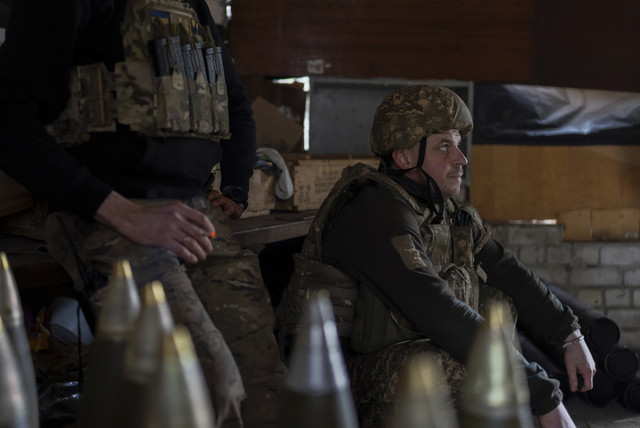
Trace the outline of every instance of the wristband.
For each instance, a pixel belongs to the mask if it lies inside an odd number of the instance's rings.
[[[569,346],[579,342],[585,337],[581,335],[582,336],[577,337],[577,338],[567,341],[563,343],[562,348],[565,349]]]

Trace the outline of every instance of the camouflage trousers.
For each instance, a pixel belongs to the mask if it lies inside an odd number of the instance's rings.
[[[346,358],[347,367],[351,380],[352,391],[358,415],[359,425],[364,428],[388,428],[392,421],[393,413],[405,367],[413,357],[423,353],[428,353],[436,358],[443,369],[445,384],[441,386],[441,391],[450,393],[452,402],[451,408],[455,409],[455,403],[466,374],[466,367],[427,339],[398,342],[378,351],[365,354],[347,353]],[[479,312],[484,315],[491,304],[496,301],[506,301],[510,306],[515,320],[516,313],[515,308],[510,298],[494,287],[480,284]]]
[[[97,222],[87,221],[66,212],[53,213],[48,216],[45,228],[46,239],[49,250],[71,276],[77,289],[83,286],[78,267],[60,223],[62,221],[69,237],[73,242],[86,273],[87,282],[91,285],[90,297],[98,312],[105,285],[115,262],[126,258],[130,263],[135,281],[139,288],[156,279],[162,283],[175,323],[184,325],[189,329],[212,398],[216,419],[216,427],[246,427],[250,428],[273,427],[277,425],[280,396],[286,376],[286,368],[280,358],[273,330],[275,319],[269,296],[262,280],[257,255],[242,249],[232,235],[227,216],[220,210],[213,210],[209,215],[216,229],[216,238],[213,242],[214,249],[207,259],[196,264],[187,266],[171,251],[162,247],[142,246],[129,240],[112,229]]]

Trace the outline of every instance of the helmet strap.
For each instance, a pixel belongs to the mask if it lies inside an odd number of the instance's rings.
[[[418,169],[426,179],[425,198],[429,207],[436,215],[433,221],[435,223],[440,223],[443,219],[445,202],[441,190],[436,182],[422,167],[424,161],[426,150],[426,143],[427,137],[423,136],[420,141],[418,160],[418,164],[416,166],[406,169],[396,169],[386,168],[384,172],[389,175],[402,175],[414,169]]]

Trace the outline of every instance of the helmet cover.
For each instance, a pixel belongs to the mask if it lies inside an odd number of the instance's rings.
[[[374,117],[370,142],[372,152],[380,156],[388,155],[394,150],[410,148],[424,137],[453,129],[459,130],[462,138],[469,134],[473,128],[473,124],[470,111],[462,99],[454,92],[447,88],[428,85],[415,85],[402,88],[395,92],[388,95],[377,108]]]

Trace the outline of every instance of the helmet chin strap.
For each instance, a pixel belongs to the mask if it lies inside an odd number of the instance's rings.
[[[418,160],[418,164],[416,166],[406,169],[395,169],[386,168],[385,173],[392,175],[402,175],[414,169],[418,169],[426,179],[425,194],[425,198],[429,207],[436,215],[433,221],[435,223],[440,223],[443,219],[445,202],[441,190],[436,182],[422,167],[424,161],[426,150],[426,143],[427,137],[423,136],[420,141]]]

